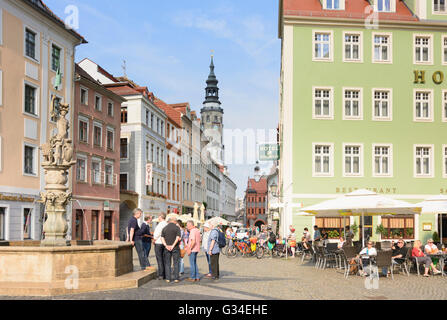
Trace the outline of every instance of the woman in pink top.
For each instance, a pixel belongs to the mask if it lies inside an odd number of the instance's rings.
[[[196,228],[193,221],[187,221],[187,228],[190,232],[188,242],[187,249],[186,249],[189,256],[190,261],[191,277],[186,281],[195,282],[200,281],[199,272],[197,262],[197,256],[200,251],[200,246],[201,238],[199,229]]]
[[[428,273],[429,271],[429,267],[431,266],[433,270],[434,274],[440,274],[441,272],[436,269],[430,257],[426,256],[422,250],[420,248],[422,244],[420,240],[416,240],[412,251],[412,256],[416,259],[419,264],[424,264],[425,266],[425,271],[424,275],[425,277],[429,277]]]

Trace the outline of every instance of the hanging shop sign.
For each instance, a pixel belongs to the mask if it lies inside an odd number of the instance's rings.
[[[264,144],[259,146],[259,160],[262,161],[270,161],[279,160],[280,156],[280,152],[279,145],[277,144]]]

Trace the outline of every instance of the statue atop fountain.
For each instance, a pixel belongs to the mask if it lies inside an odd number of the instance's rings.
[[[68,225],[66,219],[66,207],[71,198],[71,193],[68,193],[68,186],[67,186],[69,170],[77,161],[73,161],[73,142],[68,138],[69,126],[69,121],[65,118],[69,111],[69,105],[61,103],[56,107],[54,96],[51,103],[50,116],[56,118],[57,132],[51,137],[49,141],[40,147],[44,158],[42,165],[45,171],[45,192],[41,192],[41,198],[40,202],[45,204],[45,213],[47,217],[43,227],[45,237],[41,242],[41,246],[69,246],[71,242],[66,240]]]

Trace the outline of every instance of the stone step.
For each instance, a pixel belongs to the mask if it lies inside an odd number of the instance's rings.
[[[67,288],[65,282],[66,281],[57,281],[50,283],[26,282],[0,282],[0,296],[30,296],[41,297],[76,294],[95,291],[103,291],[125,289],[138,288],[151,280],[156,278],[156,269],[151,269],[153,270],[132,272],[115,278],[106,278],[80,279],[76,289]],[[73,282],[69,280],[70,284]]]

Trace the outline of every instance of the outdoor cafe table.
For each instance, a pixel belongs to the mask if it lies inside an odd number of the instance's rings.
[[[447,253],[441,252],[437,252],[439,253],[431,254],[427,254],[432,260],[433,262],[433,258],[435,258],[439,259],[439,263],[441,270],[442,273],[441,274],[442,276],[446,275],[444,273],[444,269],[445,261],[444,261],[447,257]]]

